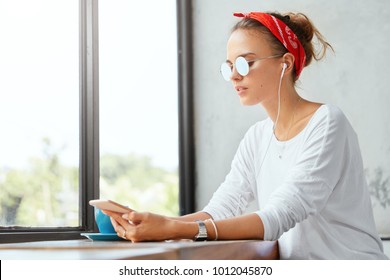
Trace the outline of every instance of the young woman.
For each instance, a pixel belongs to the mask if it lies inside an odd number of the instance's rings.
[[[278,240],[280,257],[284,259],[385,259],[381,241],[376,232],[368,188],[365,180],[360,150],[355,132],[341,110],[332,105],[315,103],[301,98],[294,86],[302,71],[313,59],[320,60],[330,46],[304,14],[285,14],[252,12],[248,14],[234,14],[242,19],[234,27],[227,44],[227,60],[221,67],[221,73],[226,80],[231,81],[243,105],[262,105],[269,117],[253,125],[242,140],[232,163],[230,172],[203,211],[177,218],[166,217],[150,213],[131,212],[123,215],[107,211],[119,236],[134,242],[150,240],[185,239],[205,240],[252,239]],[[255,198],[258,202],[260,210],[249,214],[243,214],[249,202]],[[315,49],[312,40],[315,36],[321,47],[319,51]]]

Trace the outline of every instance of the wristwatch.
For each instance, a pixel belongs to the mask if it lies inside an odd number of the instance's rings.
[[[204,222],[200,220],[196,220],[196,221],[198,224],[199,230],[198,234],[194,237],[194,241],[206,241],[208,237],[207,232],[206,226]]]

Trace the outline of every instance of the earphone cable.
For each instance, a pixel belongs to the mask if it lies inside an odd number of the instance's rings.
[[[283,67],[282,72],[280,78],[278,89],[278,110],[276,120],[273,126],[271,135],[269,141],[267,145],[266,151],[263,158],[258,172],[256,177],[257,179],[260,174],[261,170],[268,152],[272,139],[276,129],[276,126],[278,122],[280,113],[280,109],[281,105],[280,106],[281,100],[281,88],[282,80],[284,75],[285,67]]]

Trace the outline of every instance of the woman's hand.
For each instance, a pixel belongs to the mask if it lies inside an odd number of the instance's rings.
[[[199,230],[196,222],[190,221],[194,218],[199,219],[211,217],[208,214],[200,212],[177,218],[171,218],[147,212],[142,213],[133,211],[125,214],[104,210],[104,213],[110,216],[113,226],[119,237],[135,242],[148,241],[159,241],[177,239],[193,239]],[[264,228],[263,223],[257,214],[252,213],[244,215],[214,222],[218,231],[218,240],[253,239],[264,239]],[[211,241],[216,237],[216,231],[212,224],[209,221],[206,226]]]
[[[135,212],[135,211],[124,214],[108,211],[104,211],[104,213],[111,217],[112,224],[119,237],[135,242],[146,241],[159,241],[178,238],[175,234],[175,229],[180,222],[167,217],[147,212]]]

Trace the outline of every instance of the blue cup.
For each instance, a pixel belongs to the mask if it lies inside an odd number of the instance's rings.
[[[95,216],[95,220],[100,233],[107,234],[111,233],[115,233],[115,231],[113,227],[109,216],[105,215],[99,208],[95,207],[95,211],[94,212]]]

